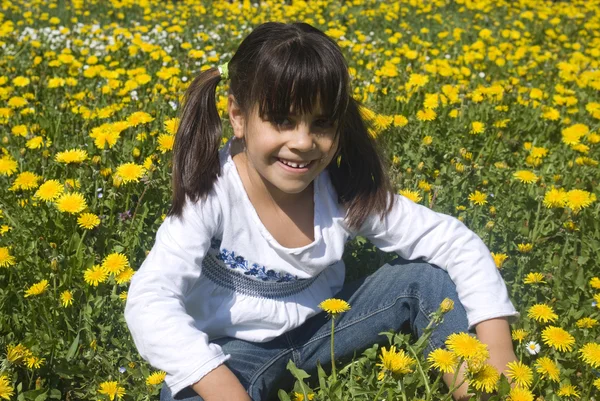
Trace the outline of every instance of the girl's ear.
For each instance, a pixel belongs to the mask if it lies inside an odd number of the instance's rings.
[[[245,125],[244,116],[241,109],[237,103],[234,96],[231,93],[228,97],[228,113],[231,125],[233,127],[234,135],[239,139],[244,139],[244,127]]]

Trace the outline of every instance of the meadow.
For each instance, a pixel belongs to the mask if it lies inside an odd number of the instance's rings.
[[[496,398],[515,401],[598,399],[600,392],[600,207],[598,201],[600,143],[600,1],[471,0],[397,1],[352,0],[286,1],[81,1],[3,1],[0,13],[0,365],[0,400],[157,400],[165,376],[139,357],[122,316],[129,282],[151,248],[157,231],[170,206],[170,163],[183,92],[198,72],[229,60],[238,43],[258,24],[268,21],[304,21],[317,26],[338,42],[349,62],[355,98],[363,104],[363,115],[385,154],[395,190],[415,202],[457,217],[484,240],[507,284],[512,301],[522,315],[511,329],[518,360],[502,378],[480,360],[485,351],[476,343],[449,338],[448,349],[425,360],[419,355],[428,334],[418,340],[389,332],[389,345],[374,346],[331,375],[323,370],[312,377],[290,365],[289,370],[297,379],[294,389],[280,392],[280,400],[449,400],[448,390],[438,378],[464,361],[470,366],[467,378],[478,400],[484,391],[496,391]],[[344,257],[350,280],[368,273],[395,256],[378,251],[362,237],[348,244]],[[224,121],[225,138],[231,135],[225,111],[227,86],[220,84],[217,104]],[[441,305],[436,320],[452,305]]]

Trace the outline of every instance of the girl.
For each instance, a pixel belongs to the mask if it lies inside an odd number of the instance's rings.
[[[419,336],[444,297],[454,299],[456,306],[434,333],[427,352],[442,346],[448,334],[474,329],[481,340],[489,345],[490,362],[502,372],[509,361],[515,360],[507,318],[519,315],[508,298],[506,287],[483,241],[456,219],[430,210],[392,193],[379,153],[360,116],[357,102],[352,98],[347,65],[338,45],[322,32],[304,23],[267,23],[258,27],[242,42],[229,64],[204,71],[190,84],[176,137],[173,164],[173,199],[170,213],[158,230],[154,246],[132,280],[125,311],[126,320],[140,355],[155,367],[167,372],[160,400],[267,400],[292,377],[285,368],[289,358],[305,371],[330,364],[329,322],[317,305],[334,296],[348,301],[352,308],[336,320],[335,354],[342,359],[385,339],[377,334],[386,330],[410,331]],[[385,252],[396,252],[400,257],[361,281],[345,285],[342,256],[345,242],[360,234]],[[220,152],[221,122],[215,103],[216,85],[229,78],[228,114],[235,135]]]

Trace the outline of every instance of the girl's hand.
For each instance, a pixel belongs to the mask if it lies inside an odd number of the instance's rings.
[[[239,380],[227,366],[223,364],[210,372],[191,387],[202,397],[204,401],[251,401],[251,399]]]

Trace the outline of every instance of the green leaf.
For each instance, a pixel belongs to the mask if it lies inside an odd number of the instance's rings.
[[[80,333],[78,333],[76,337],[72,343],[68,351],[66,356],[66,360],[68,361],[72,360],[76,353],[79,345],[80,339]]]
[[[278,396],[280,401],[291,401],[288,395],[285,391],[280,389],[278,392]]]
[[[326,373],[319,362],[317,362],[317,370],[319,383],[319,387],[322,389],[326,389],[327,387],[326,381],[327,377]]]
[[[503,399],[510,393],[511,387],[507,377],[503,374],[502,373],[498,384],[498,389],[497,393],[499,397],[499,399]]]
[[[54,399],[58,399],[59,401],[62,397],[62,394],[60,390],[56,389],[51,389],[49,398]]]
[[[296,366],[292,360],[290,359],[286,367],[292,374],[297,380],[302,381],[302,380],[310,377],[310,375],[303,370],[296,367]]]

